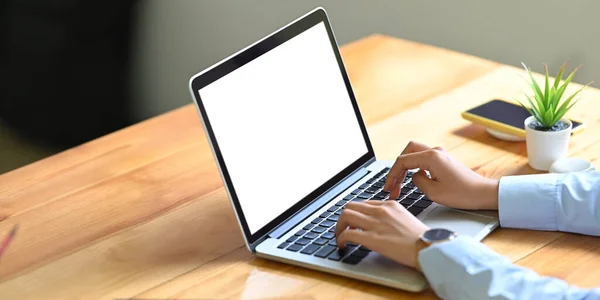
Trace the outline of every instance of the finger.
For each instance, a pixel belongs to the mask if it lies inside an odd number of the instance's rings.
[[[376,205],[371,203],[367,204],[367,202],[377,202],[382,203],[382,201],[367,201],[362,203],[358,202],[352,202],[345,205],[346,209],[350,209],[361,213],[368,216],[376,216],[378,211],[381,209]]]
[[[376,221],[376,220],[364,214],[352,209],[348,208],[348,204],[344,209],[337,222],[335,230],[335,234],[337,235],[341,232],[348,227],[359,228],[366,230],[372,228]]]
[[[431,147],[430,147],[425,144],[418,142],[414,141],[410,141],[406,147],[402,152],[401,154],[408,154],[410,153],[419,152],[431,149]]]
[[[398,176],[398,172],[402,173],[404,169],[404,171],[411,169],[415,169],[430,170],[432,165],[435,165],[440,160],[442,153],[441,151],[433,149],[399,156],[396,160],[394,166],[397,167],[394,174],[391,176]],[[392,173],[392,170],[389,171]]]
[[[406,170],[404,170],[400,173],[395,175],[390,175],[390,173],[388,173],[384,187],[383,191],[386,191],[390,192],[390,199],[394,199],[399,195],[402,184],[406,176]]]
[[[352,229],[344,229],[341,233],[336,235],[337,237],[337,244],[340,249],[345,248],[347,242],[352,242],[358,244],[364,245],[368,248],[371,248],[369,241],[370,233],[363,231]]]
[[[389,199],[394,200],[398,198],[400,194],[401,190],[401,183],[399,184],[395,184],[389,192]]]
[[[390,191],[396,185],[400,185],[404,179],[406,173],[406,169],[402,169],[396,162],[392,167],[386,178],[386,182],[384,186],[384,191]],[[408,154],[420,152],[425,151],[431,149],[430,147],[424,144],[417,142],[411,141],[407,146],[402,152],[400,156]]]
[[[434,171],[431,167],[434,166],[439,165],[441,159],[442,153],[441,151],[435,149],[431,149],[425,151],[403,155],[398,157],[396,161],[395,166],[399,166],[397,170],[404,169],[404,170],[411,169],[429,170],[433,175]],[[397,184],[397,186],[394,186],[390,191],[390,199],[396,199],[400,194],[401,188],[401,184]]]
[[[419,190],[420,190],[426,195],[430,196],[433,192],[432,192],[436,187],[439,183],[429,178],[424,170],[419,170],[418,172],[413,175],[412,180],[413,184],[417,186]]]
[[[382,200],[377,200],[371,199],[373,200],[369,200],[364,202],[363,203],[374,206],[379,206],[384,204],[384,201]]]

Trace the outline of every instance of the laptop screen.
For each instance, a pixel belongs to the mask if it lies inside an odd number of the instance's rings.
[[[363,133],[324,23],[320,22],[306,30],[198,90],[201,100],[247,224],[250,234],[255,233],[369,152]]]

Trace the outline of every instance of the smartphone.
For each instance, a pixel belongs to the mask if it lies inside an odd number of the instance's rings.
[[[526,133],[525,132],[524,123],[525,119],[532,115],[520,105],[501,100],[495,99],[476,107],[462,113],[463,118],[472,122],[483,126],[492,129],[508,134],[520,137],[525,137]],[[572,124],[572,135],[582,130],[584,127],[582,123],[577,121],[571,120]]]

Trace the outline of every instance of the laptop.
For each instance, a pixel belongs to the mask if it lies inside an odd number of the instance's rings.
[[[421,291],[427,287],[427,282],[419,272],[394,262],[361,245],[349,244],[343,252],[336,248],[334,232],[335,226],[345,204],[352,201],[398,201],[430,227],[443,227],[481,240],[498,225],[498,217],[451,209],[432,202],[411,183],[409,171],[399,199],[391,199],[381,190],[392,161],[380,161],[376,158],[325,10],[318,8],[192,77],[189,85],[248,249],[260,257],[331,273],[409,291]]]

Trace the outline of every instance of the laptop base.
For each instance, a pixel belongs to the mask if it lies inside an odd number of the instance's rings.
[[[414,269],[403,266],[377,253],[372,251],[357,264],[352,264],[311,255],[278,248],[285,241],[311,222],[312,219],[327,211],[328,207],[341,199],[348,193],[368,181],[373,176],[367,176],[353,184],[350,188],[322,207],[279,239],[269,238],[255,248],[257,256],[269,259],[334,274],[413,292],[423,291],[428,285],[423,275]],[[481,240],[498,226],[498,218],[486,211],[482,213],[453,209],[434,203],[416,216],[431,228],[444,228],[452,230],[462,235],[470,236],[477,240]],[[377,161],[366,167],[374,174],[391,166],[393,162],[385,161]]]

